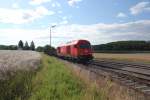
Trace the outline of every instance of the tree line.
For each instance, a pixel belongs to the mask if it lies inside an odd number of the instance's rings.
[[[18,49],[27,50],[35,50],[35,45],[33,41],[30,43],[30,47],[27,41],[26,40],[25,45],[21,39],[18,44]]]
[[[8,45],[10,46],[4,45],[0,45],[0,50],[19,50],[17,49],[22,50],[35,50],[35,45],[33,41],[30,43],[30,46],[26,40],[25,44],[21,39],[18,43],[18,45]]]
[[[92,47],[94,52],[99,52],[104,51],[102,52],[109,51],[150,51],[150,41],[119,41],[115,42],[111,42],[106,44],[94,45]]]
[[[11,45],[7,46],[5,45],[0,45],[0,50],[17,50],[17,46],[15,45]]]
[[[25,44],[21,39],[18,43],[18,45],[8,45],[10,46],[4,45],[0,45],[0,50],[33,50],[34,51],[35,50],[39,52],[44,52],[45,54],[52,55],[56,55],[56,49],[53,47],[49,45],[42,46],[38,46],[36,49],[35,46],[34,41],[31,42],[29,46],[29,44],[26,40]]]

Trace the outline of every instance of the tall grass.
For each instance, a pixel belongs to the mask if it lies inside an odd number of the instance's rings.
[[[65,66],[62,62],[59,62],[56,58],[43,55],[42,58],[42,62],[38,70],[36,71],[18,71],[14,76],[10,76],[7,80],[0,81],[0,100],[105,100],[98,89],[94,85],[91,87],[86,84],[79,78],[73,74],[71,70],[66,67]]]
[[[4,80],[0,80],[0,100],[23,100],[27,99],[31,94],[32,86],[31,82],[32,84],[32,79],[35,74],[35,72],[31,71],[33,72],[25,71],[17,71],[19,72],[15,73],[16,74],[12,76],[8,76],[8,79]]]
[[[62,62],[60,62],[55,58],[44,55],[43,58],[42,64],[43,68],[37,74],[34,80],[33,81],[33,90],[32,95],[29,100],[103,100],[99,90],[93,84],[93,87],[87,86],[81,79],[74,75],[73,74],[71,70],[66,67],[65,66]]]
[[[37,74],[37,75],[33,81],[33,93],[31,97],[30,96],[30,100],[79,100],[81,96],[82,95],[84,94],[83,87],[84,89],[84,85],[76,77],[72,76],[70,71],[66,69],[65,68],[63,64],[59,62],[54,58],[50,58],[50,57],[44,55],[42,63],[43,68]]]

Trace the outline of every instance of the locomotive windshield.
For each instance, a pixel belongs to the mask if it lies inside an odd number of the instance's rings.
[[[85,49],[91,48],[90,44],[86,43],[87,44],[80,44],[80,48]]]

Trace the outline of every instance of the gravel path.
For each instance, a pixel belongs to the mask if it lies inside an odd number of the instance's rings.
[[[3,79],[9,72],[9,74],[13,74],[15,72],[19,70],[25,70],[30,71],[28,70],[33,70],[37,69],[40,63],[41,56],[38,52],[30,51],[14,50],[0,50],[0,79]]]

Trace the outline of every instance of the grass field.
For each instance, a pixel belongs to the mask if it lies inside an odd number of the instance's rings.
[[[72,73],[62,62],[59,62],[56,58],[45,56],[47,55],[43,55],[42,64],[43,67],[41,69],[37,74],[34,80],[33,81],[33,89],[31,97],[30,96],[29,100],[104,100],[97,89],[93,86],[94,87],[88,87],[88,85],[86,84],[80,79],[74,75]]]
[[[27,99],[30,95],[32,88],[32,80],[36,73],[36,72],[39,68],[40,61],[41,55],[38,53],[33,51],[11,50],[0,50],[0,100],[20,100]]]
[[[40,65],[39,65],[38,69],[34,70],[19,70],[12,76],[11,76],[6,80],[0,80],[0,100],[105,100],[105,98],[95,86],[96,85],[92,85],[90,86],[83,81],[78,77],[74,75],[70,69],[56,58],[47,56],[43,54],[42,55],[42,60]]]
[[[16,72],[18,72],[18,70],[25,71],[26,69],[26,71],[38,69],[38,64],[39,66],[41,56],[38,52],[30,51],[14,50],[0,50],[0,80],[2,79],[6,79],[8,74],[12,74],[12,75]]]
[[[128,54],[122,54],[108,53],[94,53],[94,57],[98,59],[105,59],[118,60],[133,61],[137,62],[141,62],[150,63],[150,53],[142,53]]]

